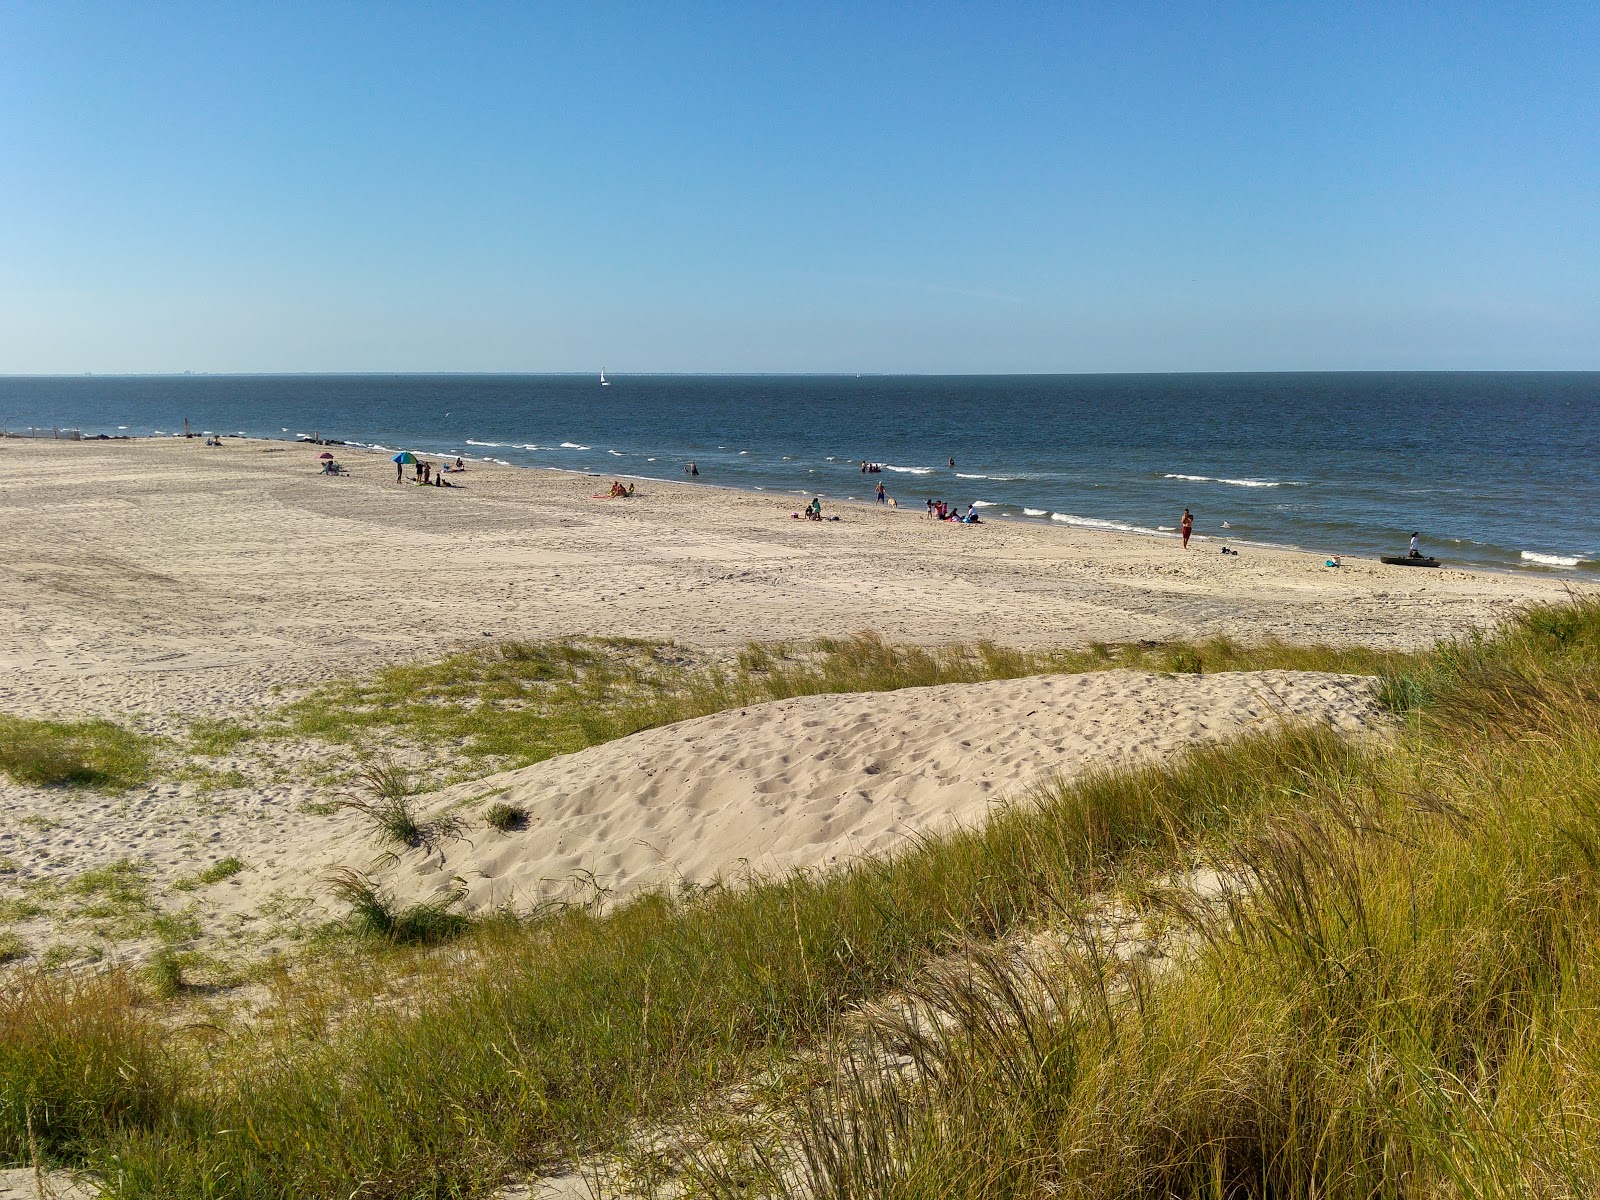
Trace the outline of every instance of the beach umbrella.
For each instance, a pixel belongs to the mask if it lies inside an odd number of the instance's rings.
[[[330,452],[325,451],[318,455],[318,458],[324,460],[331,459],[335,456]]]
[[[391,461],[405,465],[415,464],[417,460],[412,452],[407,451],[403,451],[392,457]]]

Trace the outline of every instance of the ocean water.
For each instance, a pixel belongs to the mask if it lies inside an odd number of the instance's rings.
[[[1425,550],[1457,564],[1580,574],[1600,570],[1600,373],[1341,373],[1069,376],[620,376],[603,389],[595,376],[237,376],[0,378],[0,418],[8,428],[73,426],[88,434],[170,434],[183,428],[277,438],[314,434],[366,445],[624,477],[682,479],[687,462],[698,464],[700,482],[790,495],[867,499],[880,478],[901,505],[920,507],[928,497],[981,506],[986,516],[1171,536],[1186,505],[1195,512],[1197,532],[1222,541],[1292,545],[1321,554],[1397,554],[1417,529]],[[881,474],[861,474],[862,460],[884,464]]]

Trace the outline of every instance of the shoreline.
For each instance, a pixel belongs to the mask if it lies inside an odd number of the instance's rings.
[[[560,447],[477,441],[470,437],[447,448],[417,449],[401,445],[317,437],[285,430],[280,434],[221,433],[229,441],[329,446],[388,455],[406,449],[428,458],[460,457],[469,462],[508,468],[581,475],[599,475],[657,483],[712,486],[750,495],[797,498],[818,495],[834,504],[873,504],[872,499],[847,495],[835,480],[830,488],[802,489],[742,482],[692,480],[677,474],[650,474],[634,469],[610,472],[577,466],[512,461],[494,456],[492,450],[541,451],[590,451],[592,447],[563,442]],[[1487,553],[1455,550],[1467,558],[1450,566],[1454,570],[1581,581],[1600,580],[1600,559],[1536,551],[1468,538],[1434,539],[1433,554],[1450,561],[1452,550],[1436,544],[1481,546]],[[1177,537],[1176,529],[1163,526],[1153,528],[1116,516],[1098,517],[1029,506],[1029,501],[973,499],[985,515],[984,521],[1050,527],[1057,525],[1158,539]],[[1224,542],[1242,547],[1376,561],[1387,549],[1348,551],[1332,547],[1318,548],[1302,541],[1280,541],[1260,536],[1236,537],[1229,531],[1196,532],[1195,541]],[[911,487],[927,476],[947,492],[941,467],[915,468],[884,465],[897,474],[863,475],[870,488],[879,480]],[[159,430],[147,433],[84,433],[83,442],[183,441],[186,435]],[[1164,478],[1259,487],[1298,487],[1297,481],[1242,481],[1167,474]],[[73,441],[13,433],[0,435],[26,441]],[[990,477],[955,473],[964,486]],[[637,458],[643,451],[612,451],[619,458]],[[688,460],[686,453],[663,454],[675,463]],[[194,441],[216,432],[195,430]],[[907,504],[905,511],[922,511],[919,506]]]
[[[838,523],[791,520],[797,497],[710,482],[639,477],[642,494],[625,502],[593,498],[596,483],[622,474],[472,463],[456,489],[397,485],[383,451],[335,446],[348,476],[321,477],[310,443],[227,437],[219,450],[194,437],[76,441],[0,439],[0,604],[6,636],[0,660],[0,710],[22,713],[193,712],[247,706],[267,693],[400,660],[421,662],[480,638],[533,640],[580,635],[653,638],[726,651],[753,641],[805,641],[869,631],[888,640],[932,645],[986,640],[1022,648],[1227,637],[1410,648],[1496,622],[1530,601],[1559,599],[1584,583],[1546,573],[1400,569],[1349,556],[1337,571],[1309,552],[1239,543],[1241,556],[1178,550],[1175,539],[1047,522],[996,519],[958,528],[928,520],[919,508],[831,501]]]

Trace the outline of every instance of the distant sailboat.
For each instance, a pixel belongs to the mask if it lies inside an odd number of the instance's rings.
[[[610,382],[606,379],[603,368],[601,368],[599,382],[602,387],[610,386]]]

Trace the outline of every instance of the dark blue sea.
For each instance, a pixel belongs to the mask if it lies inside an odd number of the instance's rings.
[[[240,376],[0,378],[0,418],[8,428],[73,426],[88,434],[168,435],[183,429],[286,439],[313,434],[359,444],[625,477],[680,479],[692,460],[703,483],[827,498],[867,498],[880,478],[901,503],[920,507],[927,497],[983,506],[987,516],[1164,535],[1189,506],[1203,535],[1358,555],[1400,552],[1416,529],[1427,552],[1460,564],[1583,574],[1600,568],[1600,373],[1341,373],[1065,376],[619,376],[602,389],[596,376]],[[863,460],[884,464],[881,474],[861,474]]]

